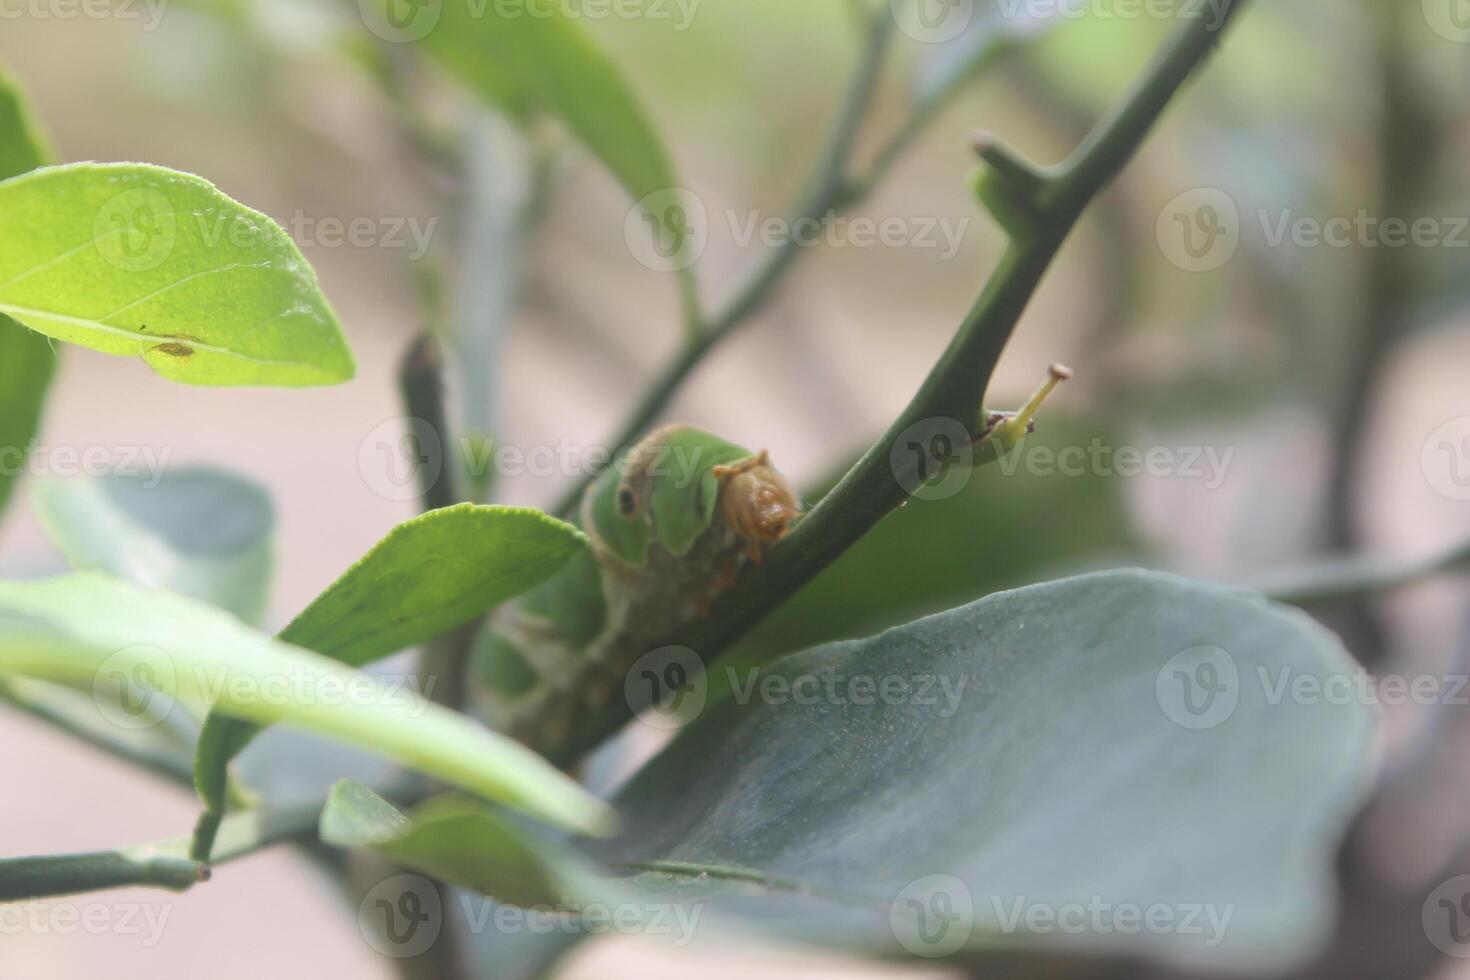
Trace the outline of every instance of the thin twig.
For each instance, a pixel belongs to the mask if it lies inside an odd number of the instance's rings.
[[[1275,574],[1252,584],[1260,591],[1279,601],[1297,605],[1312,605],[1377,595],[1407,587],[1440,575],[1470,571],[1470,540],[1426,559],[1400,560],[1377,557],[1351,557],[1328,560],[1318,564]]]

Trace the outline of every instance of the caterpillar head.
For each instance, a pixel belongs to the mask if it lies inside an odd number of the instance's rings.
[[[735,464],[715,466],[712,473],[720,482],[720,509],[725,525],[746,541],[755,544],[772,543],[784,537],[801,513],[799,500],[787,481],[770,463],[768,453],[763,451],[750,459]]]

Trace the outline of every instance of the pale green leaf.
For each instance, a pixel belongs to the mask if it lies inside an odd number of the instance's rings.
[[[465,504],[432,512],[398,526],[281,632],[279,639],[358,667],[433,638],[476,617],[550,577],[586,544],[577,529],[534,510]],[[196,757],[196,785],[209,811],[223,812],[228,764],[249,743],[259,729],[248,722],[212,716],[205,722]]]
[[[251,623],[257,623],[264,610],[273,564],[273,512],[269,497],[260,486],[220,470],[166,470],[155,474],[116,474],[98,478],[47,479],[37,484],[34,503],[43,526],[74,568],[106,571],[144,585],[157,586],[210,602]]]
[[[343,848],[367,848],[442,881],[515,905],[556,907],[573,898],[581,902],[604,887],[566,845],[543,840],[507,817],[471,800],[449,796],[432,798],[405,814],[362,784],[343,780],[334,787],[321,817],[320,835],[324,842]]]
[[[0,312],[46,335],[111,354],[141,357],[163,377],[192,384],[299,386],[337,383],[353,377],[354,365],[336,319],[318,285],[315,274],[283,229],[269,218],[234,201],[200,177],[142,164],[76,164],[42,169],[0,183],[0,218],[7,232],[0,244]]]
[[[331,659],[258,634],[229,615],[191,599],[147,589],[98,573],[83,574],[35,582],[0,582],[0,674],[15,674],[91,689],[99,699],[111,697],[120,722],[146,726],[181,705],[199,714],[212,710],[263,725],[285,723],[375,751],[446,782],[517,807],[560,826],[596,832],[608,824],[608,809],[533,753],[455,713],[362,675]]]
[[[1365,699],[1293,697],[1302,683],[1350,690],[1359,670],[1333,636],[1301,614],[1250,595],[1145,572],[1099,574],[1003,593],[862,641],[837,643],[783,659],[767,671],[773,686],[751,688],[743,677],[732,699],[712,706],[634,779],[617,800],[625,831],[591,851],[619,869],[645,872],[620,883],[649,901],[708,907],[707,919],[775,936],[883,955],[954,956],[978,974],[1010,975],[994,958],[1008,952],[1143,957],[1219,972],[1275,970],[1311,955],[1330,931],[1335,891],[1333,863],[1345,829],[1371,788],[1369,759],[1375,712]],[[1118,929],[1113,912],[1156,908],[1200,929]],[[1045,915],[1084,909],[1080,928],[1046,927]],[[957,917],[918,922],[929,910]],[[1099,927],[1086,910],[1105,908]]]

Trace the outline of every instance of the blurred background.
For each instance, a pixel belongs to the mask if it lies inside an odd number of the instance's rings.
[[[1135,163],[1088,213],[1017,331],[988,400],[999,409],[1019,403],[1055,360],[1078,372],[1043,416],[1036,445],[1107,447],[1107,463],[981,479],[887,535],[917,570],[898,607],[875,610],[860,562],[762,629],[766,643],[795,647],[1083,568],[1138,563],[1245,584],[1330,553],[1417,560],[1470,537],[1470,181],[1470,12],[1461,0],[1297,0],[1253,3],[1206,72],[1182,94]],[[63,160],[148,161],[196,173],[286,225],[318,272],[359,362],[352,384],[315,390],[201,390],[162,383],[144,364],[66,347],[29,475],[69,479],[56,447],[106,447],[113,459],[226,468],[263,484],[275,505],[277,568],[265,622],[279,627],[417,505],[394,475],[404,416],[397,375],[405,348],[429,329],[456,360],[449,404],[461,430],[512,448],[563,447],[572,459],[605,443],[681,339],[679,291],[631,237],[628,197],[588,154],[556,133],[522,133],[443,79],[411,63],[392,84],[365,68],[360,46],[376,44],[352,6],[321,0],[154,0],[83,7],[54,0],[0,1],[0,58],[29,90]],[[907,403],[992,269],[1004,239],[967,190],[973,129],[991,130],[1039,161],[1059,161],[1145,64],[1171,23],[1098,0],[1052,17],[1019,2],[976,0],[972,30],[1014,30],[1013,43],[955,89],[868,197],[840,213],[851,222],[807,248],[771,300],[694,374],[668,415],[761,447],[803,488],[826,485]],[[863,44],[851,3],[835,0],[686,0],[584,25],[630,78],[706,217],[708,240],[694,274],[715,306],[770,247],[751,229],[790,213],[818,159]],[[306,860],[280,849],[221,869],[212,884],[183,896],[131,894],[167,920],[154,942],[116,935],[0,935],[0,977],[212,977],[394,975],[358,932],[354,912]],[[0,707],[0,783],[27,788],[0,801],[0,839],[7,854],[85,851],[185,834],[198,808],[187,790],[123,766],[18,713]],[[1442,866],[1464,839],[1466,725],[1413,706],[1387,709],[1385,759],[1421,759],[1426,730],[1437,732],[1434,772],[1354,834],[1368,867],[1401,884]],[[1372,669],[1412,676],[1462,672],[1470,598],[1464,583],[1441,577],[1373,600],[1314,609]],[[816,976],[895,972],[786,954],[702,956],[619,938],[583,946],[564,973],[589,978],[613,969]],[[899,31],[858,144],[859,169],[904,128],[937,65],[937,40]],[[65,567],[27,505],[28,479],[0,528],[0,575],[30,577]],[[547,507],[576,480],[575,469],[505,464],[494,477],[496,500]],[[450,163],[425,150],[434,137],[454,148]],[[405,105],[429,123],[430,135],[405,122]],[[983,547],[952,548],[973,526]],[[894,234],[864,237],[858,217]],[[1120,447],[1156,454],[1130,466]]]

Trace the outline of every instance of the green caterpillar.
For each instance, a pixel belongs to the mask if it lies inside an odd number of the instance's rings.
[[[761,561],[767,548],[784,537],[801,514],[800,500],[763,451],[755,453],[700,430],[675,424],[652,432],[586,490],[579,520],[592,545],[556,576],[502,611],[475,651],[488,720],[497,728],[540,750],[560,745],[583,714],[600,713],[621,689],[634,664],[707,607],[715,594],[734,583],[744,563]],[[983,465],[1012,450],[1031,431],[1034,414],[1056,385],[1070,377],[1070,370],[1055,364],[1046,382],[1018,413],[985,413],[969,464]]]
[[[637,659],[707,607],[714,595],[735,581],[744,563],[762,560],[766,547],[784,537],[801,513],[799,499],[763,451],[758,454],[692,427],[675,425],[652,432],[588,488],[583,500],[579,522],[592,546],[559,574],[501,613],[477,651],[477,667],[491,724],[531,745],[556,744],[567,736],[580,713],[601,711],[622,688],[625,675]]]

